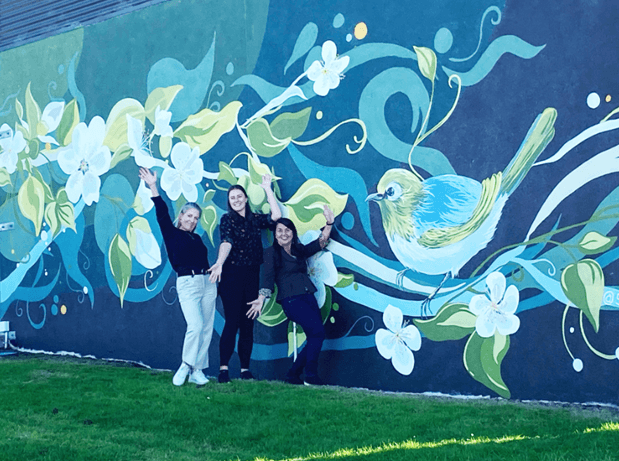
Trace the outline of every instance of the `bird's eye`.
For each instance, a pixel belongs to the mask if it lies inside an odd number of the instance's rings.
[[[399,199],[402,194],[402,190],[401,186],[397,183],[390,183],[385,190],[385,194],[388,200],[393,201]]]

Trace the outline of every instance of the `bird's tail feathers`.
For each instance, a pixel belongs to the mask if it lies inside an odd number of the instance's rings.
[[[555,132],[554,125],[557,115],[556,109],[552,108],[546,108],[536,119],[529,130],[518,151],[510,163],[505,169],[503,173],[503,181],[501,185],[501,194],[509,194],[515,190],[528,172],[541,153],[553,138]]]

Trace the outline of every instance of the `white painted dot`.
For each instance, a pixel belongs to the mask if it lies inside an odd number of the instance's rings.
[[[600,104],[600,97],[597,93],[593,92],[587,96],[587,103],[588,107],[592,109],[596,109]]]
[[[570,327],[570,333],[574,333],[575,330],[574,327]]]
[[[16,263],[16,264],[17,269],[20,265],[20,263]]]
[[[84,289],[83,290],[84,294],[88,294],[88,289],[86,286],[82,288]]]
[[[46,231],[44,230],[42,230],[40,236],[41,234],[41,240],[45,241],[46,240],[47,240],[48,235]]]
[[[619,347],[618,347],[615,352],[615,355],[618,360],[619,360]]]
[[[351,42],[352,38],[353,38],[352,33],[351,35],[350,33],[346,35],[346,40],[347,42]]]
[[[581,359],[574,359],[573,362],[573,367],[576,372],[581,372],[583,369],[583,363]]]

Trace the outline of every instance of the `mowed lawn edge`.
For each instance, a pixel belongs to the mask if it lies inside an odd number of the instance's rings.
[[[342,388],[294,386],[275,381],[235,381],[222,385],[212,381],[203,387],[187,384],[179,388],[171,384],[172,373],[95,360],[22,355],[0,358],[1,391],[0,404],[0,460],[160,460],[322,460],[333,459],[384,460],[495,459],[526,460],[619,460],[619,412],[613,407],[592,410],[572,405],[551,407],[533,403],[525,404],[497,399],[458,399]]]

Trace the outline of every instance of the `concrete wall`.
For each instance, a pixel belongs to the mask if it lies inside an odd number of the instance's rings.
[[[282,210],[308,239],[323,225],[322,204],[329,204],[336,213],[336,231],[328,250],[310,263],[328,333],[319,370],[328,383],[381,389],[617,403],[619,307],[617,284],[618,148],[616,30],[619,8],[615,2],[470,1],[363,2],[234,0],[221,1],[176,0],[0,53],[0,222],[15,222],[15,229],[0,233],[0,319],[10,322],[21,348],[139,361],[156,368],[177,368],[185,326],[179,307],[171,270],[146,190],[137,177],[138,163],[179,178],[163,187],[173,209],[196,199],[205,210],[199,227],[214,262],[219,239],[218,222],[226,207],[226,190],[232,182],[246,186],[254,210],[267,210],[259,178],[266,171],[274,172]],[[293,333],[279,306],[272,303],[257,325],[253,367],[260,378],[281,378],[291,360]],[[209,372],[215,375],[219,359],[215,334]],[[220,333],[224,322],[219,305],[215,328]]]

